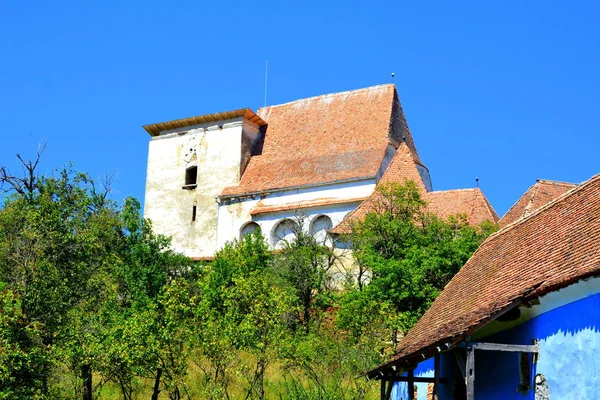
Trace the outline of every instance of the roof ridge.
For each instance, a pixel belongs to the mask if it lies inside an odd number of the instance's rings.
[[[497,225],[500,219],[499,215],[497,213],[483,192],[478,186],[477,188],[475,188],[479,196],[480,195],[483,199],[485,204],[488,209],[488,211],[492,217],[493,217],[494,221],[491,221]]]
[[[455,189],[439,190],[428,192],[431,193],[443,193],[461,191],[475,191],[480,188],[461,188],[459,189]]]
[[[308,101],[310,101],[321,98],[326,98],[338,96],[347,95],[370,90],[377,88],[391,86],[396,86],[393,84],[381,84],[357,89],[353,89],[340,92],[335,92],[303,98],[283,103],[262,107],[257,110],[257,113],[261,112],[261,110],[271,109],[272,108],[290,105],[294,103],[298,103]]]
[[[497,223],[498,218],[497,214],[493,208],[480,188],[478,187],[472,189],[474,193],[471,208],[471,212],[470,216],[475,214],[475,210],[478,197],[482,198],[485,206],[487,209],[488,214],[492,217],[492,223]]]
[[[540,207],[532,213],[513,222],[489,236],[480,246],[478,250],[488,242],[521,224],[522,224],[538,215],[543,211],[556,205],[563,202],[567,198],[575,193],[580,191],[587,187],[590,184],[600,179],[600,173],[593,176],[589,179],[575,186],[555,199]]]
[[[573,186],[578,186],[578,184],[570,182],[563,181],[559,181],[546,179],[537,179],[536,183],[547,183],[555,185],[564,186],[570,186],[575,187]]]
[[[528,216],[531,213],[530,210],[533,206],[534,201],[539,190],[540,185],[539,184],[539,180],[538,182],[532,186],[532,190],[529,198],[526,205],[525,206],[523,211],[523,215],[521,218]]]
[[[502,217],[503,218],[509,214],[517,205],[524,195],[530,191],[533,187],[537,185],[539,181],[535,181],[537,182],[532,185],[525,191],[523,196],[519,197],[515,203],[506,211]],[[519,220],[523,218],[524,217],[521,217],[516,220]],[[515,222],[517,221],[513,221],[513,223]]]

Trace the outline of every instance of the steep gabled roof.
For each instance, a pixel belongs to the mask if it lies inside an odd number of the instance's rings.
[[[497,224],[502,228],[530,214],[542,206],[557,198],[569,190],[572,189],[578,185],[572,183],[560,182],[548,180],[537,180],[537,182],[527,190],[523,196],[512,206],[500,220]]]
[[[379,171],[389,144],[396,147],[405,141],[418,159],[417,153],[403,114],[394,85],[381,85],[368,88],[314,97],[260,109],[258,114],[267,124],[262,153],[252,157],[238,185],[224,189],[220,196],[235,196],[296,187],[362,179],[374,178]]]
[[[461,214],[466,215],[468,223],[472,225],[478,225],[487,220],[494,222],[498,222],[498,215],[492,207],[481,190],[477,188],[463,189],[441,191],[436,191],[425,193],[423,197],[428,206],[428,211],[444,219],[452,215]]]
[[[383,184],[393,182],[403,183],[408,180],[413,181],[422,192],[426,194],[426,187],[417,168],[413,153],[405,143],[402,143],[398,149],[390,164],[380,179],[379,184]],[[381,195],[376,189],[372,195],[353,211],[346,216],[343,221],[331,230],[331,233],[342,234],[350,232],[353,221],[358,221],[363,219],[368,213],[377,210],[377,205],[381,200]]]
[[[546,293],[560,289],[587,277],[600,275],[600,174],[534,212],[527,217],[510,225],[489,237],[446,287],[430,308],[399,344],[397,353],[390,361],[371,372],[371,377],[376,372],[401,362],[415,363],[422,353],[426,356],[434,354],[436,346],[454,345],[515,305],[534,299]]]
[[[498,221],[498,216],[479,188],[427,192],[426,187],[417,168],[417,163],[407,145],[402,144],[381,179],[379,183],[404,183],[409,180],[415,182],[428,206],[428,210],[441,218],[446,218],[451,215],[462,214],[466,215],[468,222],[473,225],[477,225],[487,220],[494,222]],[[367,213],[376,211],[381,201],[381,195],[376,189],[375,192],[355,210],[347,215],[342,222],[332,229],[330,233],[339,234],[350,234],[352,223],[363,219]]]

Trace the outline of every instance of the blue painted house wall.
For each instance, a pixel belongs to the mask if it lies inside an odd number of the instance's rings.
[[[520,382],[519,353],[480,350],[475,352],[475,396],[477,400],[512,400],[535,400],[534,383],[536,374],[542,374],[548,383],[551,400],[591,399],[600,399],[600,294],[596,294],[554,309],[529,320],[513,328],[478,340],[479,341],[513,344],[531,344],[532,339],[539,339],[540,351],[538,361],[533,365],[529,382],[532,388],[525,393],[520,393],[517,389]],[[449,384],[440,386],[440,400],[452,400],[455,379],[460,379],[460,374],[454,354],[450,351],[441,355],[441,376],[450,380]],[[424,376],[433,376],[432,361],[428,360],[419,366],[419,371],[431,370]],[[402,388],[398,384],[395,400],[406,399],[406,385]],[[421,384],[424,388],[419,387],[419,400],[426,400],[420,393],[426,393],[426,384]]]
[[[434,364],[433,359],[428,359],[418,365],[414,372],[414,376],[419,377],[434,377]],[[406,382],[396,382],[392,390],[391,396],[390,396],[392,400],[404,400],[408,399],[408,387]],[[427,400],[427,383],[417,383],[417,396],[416,400]],[[403,376],[407,376],[404,373]]]

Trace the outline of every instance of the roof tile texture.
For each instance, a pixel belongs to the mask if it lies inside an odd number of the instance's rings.
[[[452,215],[463,214],[467,216],[467,221],[473,225],[477,225],[487,220],[494,222],[498,221],[498,217],[480,189],[468,189],[427,192],[416,165],[416,161],[408,146],[403,142],[381,179],[379,183],[403,183],[408,180],[412,180],[422,192],[423,199],[428,203],[428,210],[441,218],[446,218]],[[376,211],[378,203],[380,204],[381,196],[377,190],[370,197],[351,213],[337,226],[330,232],[339,234],[350,233],[352,222],[362,220],[370,212]]]
[[[530,214],[542,206],[557,198],[569,190],[577,186],[576,184],[546,180],[539,180],[532,186],[526,192],[507,212],[499,221],[499,226],[502,228]]]
[[[398,146],[397,138],[404,139],[412,148],[413,152],[417,154],[400,105],[394,85],[382,85],[363,89],[315,97],[260,109],[258,113],[267,123],[262,154],[252,157],[238,186],[225,188],[221,195],[228,196],[301,186],[356,179],[374,178],[380,167],[389,144]]]
[[[486,323],[508,306],[516,302],[535,298],[550,291],[559,289],[586,277],[600,275],[600,174],[525,218],[489,237],[447,286],[430,308],[399,344],[398,352],[387,365],[408,358],[431,346],[451,341],[475,330]]]

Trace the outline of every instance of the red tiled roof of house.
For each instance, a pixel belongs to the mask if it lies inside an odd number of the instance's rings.
[[[421,191],[423,199],[428,205],[428,210],[442,218],[446,218],[452,215],[461,214],[466,215],[468,223],[476,226],[486,220],[493,222],[498,221],[498,216],[479,188],[428,192],[417,168],[417,164],[409,148],[402,144],[381,179],[379,183],[403,183],[409,180],[413,181]],[[367,213],[376,211],[381,200],[381,195],[377,190],[355,210],[347,215],[342,222],[332,229],[330,233],[341,234],[350,233],[352,222],[362,220]]]
[[[576,184],[570,183],[547,180],[538,180],[535,184],[528,189],[525,193],[506,213],[497,224],[502,228],[530,214],[539,208],[577,186]]]
[[[267,123],[262,153],[252,157],[238,185],[224,189],[220,196],[234,196],[309,185],[325,184],[331,182],[375,178],[382,165],[389,144],[397,147],[403,142],[407,143],[418,161],[418,156],[403,114],[394,85],[381,85],[368,88],[314,97],[260,109],[258,113]]]
[[[370,377],[389,367],[403,363],[415,364],[419,360],[434,354],[437,346],[454,345],[512,307],[532,300],[546,293],[560,289],[587,277],[600,275],[600,175],[596,175],[588,181],[535,211],[527,217],[512,224],[489,237],[446,287],[430,308],[401,341],[396,355],[388,362],[370,372]]]

